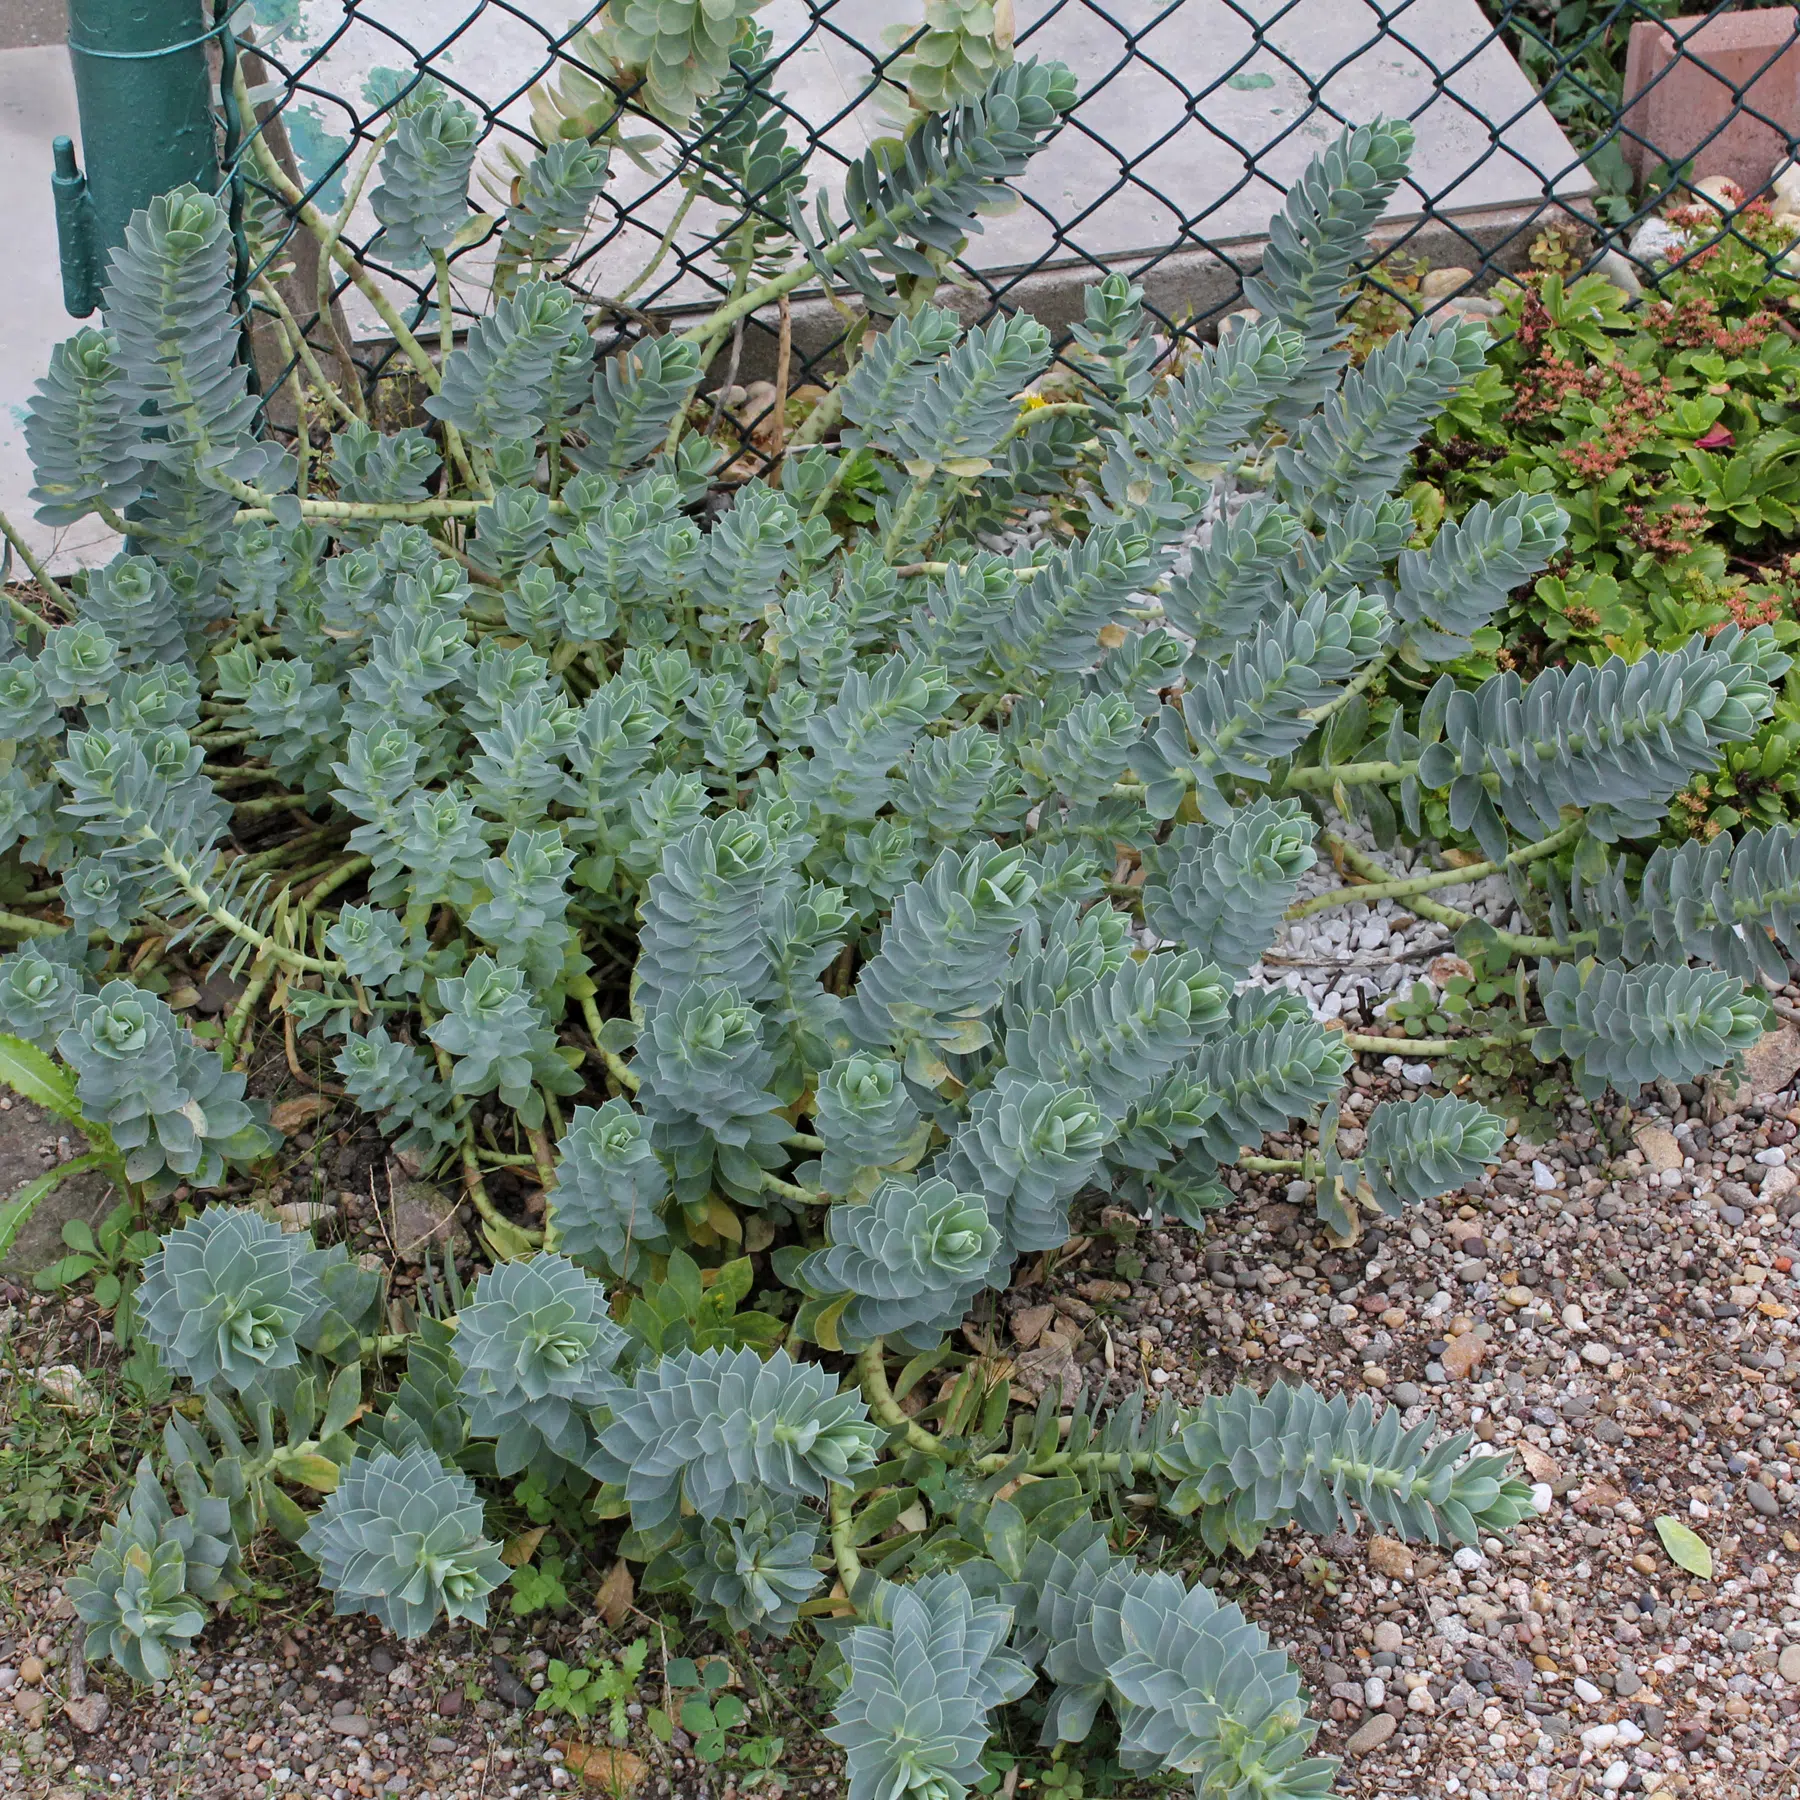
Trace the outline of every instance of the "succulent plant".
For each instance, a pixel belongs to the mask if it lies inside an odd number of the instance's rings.
[[[973,1597],[960,1574],[950,1570],[885,1593],[882,1623],[854,1626],[842,1647],[850,1679],[825,1736],[845,1750],[850,1800],[917,1794],[932,1800],[957,1800],[985,1773],[980,1755],[988,1736],[988,1713],[1031,1687],[1031,1669],[1003,1646],[1012,1620],[1011,1608]]]
[[[277,1141],[262,1121],[262,1109],[245,1101],[246,1076],[226,1069],[217,1051],[201,1046],[161,999],[126,980],[113,980],[95,994],[75,998],[71,1023],[57,1035],[57,1049],[76,1074],[78,1098],[86,1115],[106,1125],[124,1155],[127,1175],[158,1193],[172,1189],[180,1178],[201,1189],[222,1184],[226,1163],[252,1161],[267,1153]]]
[[[748,1497],[742,1520],[704,1520],[677,1548],[673,1556],[702,1613],[734,1633],[750,1632],[754,1637],[784,1637],[794,1627],[800,1605],[822,1586],[825,1578],[812,1562],[820,1547],[820,1522],[817,1514],[789,1498],[759,1495]]]
[[[669,1194],[669,1175],[653,1150],[640,1113],[616,1098],[600,1108],[576,1107],[559,1147],[562,1153],[553,1185],[547,1190],[548,1213],[560,1251],[578,1263],[597,1265],[620,1281],[635,1279],[648,1256],[666,1253],[672,1242],[657,1210]]]
[[[103,1526],[97,1552],[68,1586],[69,1599],[86,1625],[85,1650],[90,1661],[107,1656],[136,1681],[165,1681],[173,1672],[173,1656],[205,1628],[205,1604],[229,1600],[241,1570],[227,1501],[201,1497],[185,1514],[175,1515],[147,1457],[140,1460],[131,1493],[116,1519]]]
[[[290,1366],[299,1359],[298,1335],[326,1304],[321,1279],[327,1260],[305,1233],[287,1233],[251,1209],[215,1205],[163,1236],[160,1248],[147,1257],[135,1300],[137,1329],[171,1371],[202,1387],[218,1379],[237,1389],[266,1372]]]
[[[900,1064],[886,1057],[860,1051],[839,1059],[819,1075],[814,1100],[814,1115],[824,1142],[820,1179],[824,1192],[858,1197],[877,1172],[915,1160],[929,1138],[917,1104],[906,1089]]]
[[[595,68],[610,70],[619,87],[628,93],[640,87],[640,103],[671,124],[685,127],[699,103],[717,92],[730,71],[730,56],[750,11],[764,0],[669,0],[659,5],[649,0],[621,0],[604,12],[588,43]]]
[[[75,1001],[82,991],[81,977],[68,963],[50,957],[30,939],[17,950],[0,960],[0,1028],[35,1044],[49,1044],[72,1019]]]
[[[504,1476],[530,1469],[552,1487],[573,1469],[592,1468],[597,1456],[590,1412],[613,1402],[623,1388],[613,1369],[626,1346],[626,1335],[607,1317],[607,1297],[600,1284],[563,1255],[541,1254],[526,1260],[499,1264],[482,1275],[457,1317],[456,1356],[463,1369],[459,1386],[473,1436],[495,1438],[495,1465]]]
[[[429,1449],[419,1445],[399,1455],[385,1450],[353,1458],[299,1544],[318,1564],[321,1584],[332,1594],[337,1615],[365,1612],[404,1639],[422,1637],[440,1617],[482,1625],[487,1622],[487,1597],[508,1575],[497,1545],[482,1535],[483,1512],[470,1477],[446,1465]]]
[[[459,101],[440,97],[408,111],[398,121],[381,157],[381,179],[370,197],[370,206],[384,227],[379,255],[396,268],[411,269],[428,265],[434,253],[444,252],[468,220],[467,189],[480,131],[476,116]]]
[[[888,1335],[916,1350],[932,1346],[959,1323],[974,1296],[986,1282],[1001,1242],[982,1196],[959,1193],[948,1180],[885,1177],[866,1203],[834,1205],[827,1217],[832,1243],[802,1260],[792,1279],[823,1304],[802,1311],[802,1326],[817,1337],[822,1331],[849,1350]]]
[[[1564,1058],[1588,1094],[1725,1068],[1767,1024],[1761,985],[1800,955],[1800,833],[1785,827],[1639,856],[1676,794],[1764,730],[1790,662],[1767,626],[1585,664],[1479,677],[1464,654],[1564,542],[1568,521],[1541,495],[1473,509],[1423,540],[1402,486],[1424,433],[1483,365],[1482,327],[1425,320],[1348,365],[1345,292],[1406,169],[1411,130],[1378,120],[1325,147],[1287,198],[1248,296],[1262,317],[1171,362],[1133,283],[1108,277],[1089,296],[1068,371],[1082,400],[1039,405],[1052,336],[1023,312],[965,325],[924,298],[1058,126],[1075,93],[1067,70],[1010,57],[1005,8],[932,0],[903,72],[924,109],[810,204],[746,0],[616,0],[530,100],[544,154],[514,168],[487,304],[434,358],[399,313],[387,321],[432,431],[346,393],[323,466],[273,437],[247,379],[230,207],[185,188],[136,214],[112,257],[105,326],[63,348],[26,424],[48,522],[130,506],[133,550],[73,585],[87,607],[22,648],[0,613],[0,839],[63,904],[68,925],[0,961],[0,1028],[57,1050],[83,1116],[151,1197],[217,1185],[273,1142],[238,1069],[267,1007],[429,1175],[455,1166],[496,1267],[433,1263],[397,1314],[376,1271],[222,1206],[169,1233],[133,1298],[143,1339],[204,1394],[165,1427],[182,1515],[140,1486],[80,1591],[101,1651],[155,1673],[234,1578],[227,1541],[270,1525],[307,1545],[338,1603],[413,1635],[444,1614],[479,1621],[500,1571],[471,1481],[527,1476],[530,1506],[631,1514],[624,1542],[728,1629],[785,1631],[818,1585],[822,1531],[855,1621],[823,1617],[853,1800],[955,1800],[977,1776],[993,1710],[1043,1671],[1052,1739],[1080,1742],[1108,1706],[1132,1769],[1193,1776],[1198,1794],[1310,1800],[1328,1787],[1291,1669],[1232,1607],[1117,1553],[1103,1533],[1163,1509],[1219,1554],[1288,1524],[1462,1542],[1518,1524],[1530,1500],[1501,1457],[1306,1388],[1021,1409],[995,1358],[945,1346],[978,1296],[1112,1206],[1197,1227],[1260,1162],[1304,1185],[1340,1232],[1471,1182],[1501,1146],[1501,1120],[1456,1096],[1376,1106],[1357,1145],[1336,1110],[1360,1037],[1324,1027],[1300,996],[1245,982],[1310,879],[1328,804],[1388,841],[1461,834],[1515,882],[1530,930],[1501,930],[1448,904],[1464,868],[1332,886],[1305,907],[1416,901],[1516,979],[1517,1026],[1458,1035],[1445,1054]],[[601,190],[633,108],[677,132],[675,184],[714,208],[727,297],[700,320],[597,354],[584,296],[556,273]],[[693,400],[710,356],[805,282],[856,294],[876,321],[837,390],[786,435],[778,481],[718,477],[725,421]],[[482,125],[435,82],[409,77],[379,156],[374,260],[433,273],[495,221],[471,212],[466,184]],[[189,1025],[122,969],[138,939],[246,979],[222,1025]],[[980,546],[1040,506],[1058,529],[1011,558]],[[367,1392],[361,1361],[392,1352],[405,1326],[406,1377]],[[1254,492],[1212,499],[1221,466]],[[1305,1154],[1258,1159],[1273,1132]]]
[[[673,1354],[638,1372],[629,1391],[612,1402],[613,1421],[603,1430],[593,1473],[622,1485],[636,1526],[644,1530],[674,1517],[684,1501],[702,1520],[743,1516],[751,1488],[790,1498],[824,1499],[828,1485],[845,1483],[872,1463],[880,1436],[858,1394],[836,1392],[833,1377],[816,1365],[795,1363],[784,1349],[764,1363],[753,1350],[714,1350]]]

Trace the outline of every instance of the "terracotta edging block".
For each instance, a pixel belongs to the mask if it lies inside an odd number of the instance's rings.
[[[1693,177],[1727,174],[1749,193],[1761,191],[1800,133],[1800,7],[1786,6],[1707,17],[1688,17],[1633,24],[1628,44],[1622,147],[1628,163],[1641,179],[1664,163],[1677,165],[1693,158]]]

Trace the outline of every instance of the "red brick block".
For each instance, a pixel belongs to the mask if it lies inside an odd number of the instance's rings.
[[[1629,165],[1643,178],[1663,163],[1678,165],[1693,158],[1693,178],[1727,174],[1751,195],[1765,188],[1776,165],[1790,154],[1800,133],[1800,7],[1782,6],[1710,17],[1689,17],[1633,24],[1628,45],[1622,147]]]

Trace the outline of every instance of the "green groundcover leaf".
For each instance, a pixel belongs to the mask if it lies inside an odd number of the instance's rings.
[[[1668,1554],[1679,1567],[1701,1579],[1710,1579],[1713,1573],[1713,1560],[1710,1548],[1695,1532],[1672,1516],[1664,1515],[1655,1519],[1655,1527]]]

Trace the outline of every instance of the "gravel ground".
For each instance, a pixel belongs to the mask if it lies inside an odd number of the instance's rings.
[[[1522,1454],[1543,1511],[1509,1541],[1447,1553],[1373,1540],[1282,1534],[1216,1579],[1298,1657],[1324,1723],[1320,1746],[1348,1757],[1339,1791],[1366,1799],[1665,1792],[1721,1800],[1793,1800],[1800,1792],[1800,1420],[1793,1419],[1800,1199],[1797,1088],[1800,1036],[1785,1030],[1764,1043],[1742,1092],[1666,1087],[1635,1110],[1570,1106],[1544,1145],[1513,1141],[1500,1168],[1473,1188],[1334,1249],[1276,1183],[1250,1179],[1210,1236],[1158,1231],[1123,1251],[1107,1236],[1003,1305],[1018,1381],[1028,1386],[1077,1369],[1116,1399],[1140,1384],[1188,1399],[1237,1379],[1297,1378],[1382,1398]],[[391,1793],[469,1800],[579,1789],[549,1719],[528,1709],[544,1660],[600,1641],[592,1617],[535,1636],[515,1624],[405,1649],[322,1612],[216,1623],[167,1691],[135,1696],[114,1674],[94,1675],[76,1718],[91,1724],[102,1694],[109,1714],[91,1734],[70,1717],[72,1618],[59,1586],[66,1566],[10,1568],[0,1598],[0,1794],[339,1799]],[[779,1680],[756,1728],[787,1734],[789,1793],[841,1794],[836,1758],[788,1708],[809,1697]],[[646,1794],[726,1800],[732,1784],[663,1750],[638,1728]],[[1653,1526],[1674,1515],[1711,1545],[1714,1578],[1696,1581],[1674,1568]],[[0,1326],[18,1351],[56,1327],[62,1309],[13,1294]],[[1349,1112],[1410,1092],[1398,1069],[1362,1068]]]

